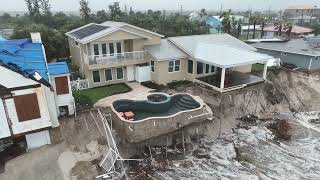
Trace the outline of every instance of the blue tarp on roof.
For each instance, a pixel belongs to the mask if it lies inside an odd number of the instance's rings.
[[[51,62],[53,63],[48,63],[48,68],[50,76],[51,75],[59,75],[71,73],[70,72],[69,68],[66,62]]]
[[[44,56],[43,48],[41,43],[33,43],[28,39],[19,39],[15,40],[0,40],[0,63],[1,63],[18,71],[26,76],[33,76],[35,72],[38,72],[44,79],[48,81],[48,77],[46,63]]]

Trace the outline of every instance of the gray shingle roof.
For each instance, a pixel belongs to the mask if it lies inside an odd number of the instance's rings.
[[[95,24],[91,24],[91,25],[86,26],[75,31],[70,33],[70,35],[71,35],[78,39],[83,39],[87,37],[97,33],[106,29],[110,27],[107,26],[104,26]]]
[[[162,39],[160,45],[154,45],[146,46],[145,49],[154,57],[159,60],[164,60],[178,58],[184,58],[189,56],[173,44],[166,39]]]
[[[262,42],[251,44],[253,46],[259,49],[273,50],[274,51],[285,52],[289,53],[306,55],[311,56],[320,56],[320,49],[318,48],[314,48],[310,46],[309,45],[307,41],[303,39],[295,39],[285,42]]]

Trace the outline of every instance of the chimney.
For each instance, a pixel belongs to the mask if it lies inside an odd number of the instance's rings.
[[[31,34],[30,32],[32,42],[35,43],[42,43],[41,34],[38,32],[32,32]]]

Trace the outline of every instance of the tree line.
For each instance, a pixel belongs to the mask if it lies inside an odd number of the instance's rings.
[[[89,1],[83,0],[79,0],[80,8],[80,16],[74,15],[69,15],[62,12],[54,13],[52,11],[50,0],[25,0],[28,13],[21,16],[10,16],[7,12],[0,17],[0,24],[12,27],[14,30],[13,39],[29,37],[29,32],[40,32],[42,37],[43,43],[46,49],[48,60],[69,57],[69,46],[65,33],[71,30],[79,27],[91,22],[100,23],[107,21],[121,21],[162,34],[167,37],[174,36],[201,34],[205,34],[209,32],[209,29],[204,22],[198,22],[190,21],[188,16],[186,16],[179,14],[170,14],[165,11],[158,11],[148,10],[145,12],[137,11],[133,11],[132,7],[123,9],[121,9],[118,1],[108,5],[107,4],[105,9],[92,13],[89,5]]]

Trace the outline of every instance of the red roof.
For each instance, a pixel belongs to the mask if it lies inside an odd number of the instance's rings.
[[[297,34],[299,34],[310,33],[314,31],[313,29],[308,28],[294,25],[291,32]],[[269,32],[277,32],[278,30],[277,31],[273,25],[272,26],[268,26],[264,28],[264,31]],[[285,31],[283,26],[282,30],[283,32]]]

